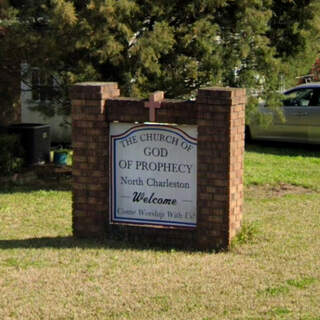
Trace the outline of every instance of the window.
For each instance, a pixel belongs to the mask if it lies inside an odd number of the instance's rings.
[[[53,77],[50,75],[38,69],[34,69],[32,72],[32,100],[37,101],[43,101],[52,100],[53,96],[54,88],[54,84]]]
[[[301,89],[292,91],[286,94],[282,104],[285,106],[314,106],[319,105],[319,90],[311,88],[304,88],[306,89]]]

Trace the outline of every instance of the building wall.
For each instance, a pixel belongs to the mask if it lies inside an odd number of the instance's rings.
[[[36,105],[36,103],[33,99],[32,94],[32,89],[23,82],[21,82],[21,122],[26,123],[36,123],[49,124],[50,126],[51,138],[52,142],[61,143],[71,143],[71,117],[64,118],[63,116],[56,115],[53,117],[48,117],[37,111],[30,109]],[[66,120],[70,124],[66,126]],[[22,68],[26,68],[23,65]]]
[[[57,143],[71,143],[71,125],[65,126],[61,125],[64,123],[64,118],[60,116],[55,116],[51,118],[46,117],[38,112],[30,110],[30,108],[33,104],[30,102],[28,93],[22,93],[21,96],[22,105],[21,108],[21,123],[36,123],[49,124],[50,126],[51,137],[51,141]],[[70,122],[70,117],[69,120]]]

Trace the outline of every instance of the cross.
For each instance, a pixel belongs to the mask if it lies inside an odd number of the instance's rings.
[[[149,96],[149,101],[145,102],[144,106],[147,108],[149,108],[149,121],[151,122],[155,122],[155,117],[156,119],[155,113],[155,109],[157,109],[161,107],[161,102],[164,98],[164,92],[162,91],[156,91]]]

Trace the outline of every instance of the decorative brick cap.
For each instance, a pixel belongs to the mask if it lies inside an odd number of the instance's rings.
[[[208,88],[203,88],[198,90],[197,98],[197,102],[201,104],[202,103],[210,105],[229,107],[241,104],[246,104],[246,89],[240,88],[231,88],[212,87]]]
[[[164,98],[164,92],[162,91],[157,91],[149,95],[149,101],[145,102],[144,106],[146,107],[144,108],[149,108],[149,121],[151,122],[156,122],[155,109],[159,109],[161,106],[161,102]]]
[[[203,88],[199,89],[198,94],[198,96],[212,96],[224,98],[230,98],[235,97],[242,96],[246,95],[246,90],[242,88],[235,88],[227,87],[229,88],[221,87],[210,87],[208,88]]]
[[[164,92],[162,91],[157,91],[153,92],[151,95],[150,93],[149,100],[150,101],[156,102],[158,101],[162,101],[164,98]]]
[[[118,84],[115,82],[83,82],[81,83],[77,83],[73,85],[70,89],[70,99],[85,99],[90,100],[101,99],[105,99],[109,97],[118,96],[121,94],[118,88]]]

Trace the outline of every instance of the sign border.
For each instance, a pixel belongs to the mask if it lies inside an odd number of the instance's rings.
[[[109,220],[110,224],[130,224],[138,226],[143,226],[158,227],[165,226],[163,227],[188,228],[194,228],[197,226],[197,222],[193,223],[184,222],[180,222],[161,220],[153,220],[141,218],[117,218],[116,215],[116,171],[114,165],[116,162],[116,144],[117,140],[125,139],[133,133],[138,131],[158,129],[159,130],[173,132],[169,130],[173,129],[175,134],[179,135],[182,139],[187,141],[189,143],[197,146],[197,138],[192,137],[186,133],[180,128],[175,126],[163,124],[140,124],[136,125],[129,123],[119,123],[122,124],[134,125],[122,133],[118,135],[109,135],[110,149],[109,169],[110,175],[109,204]],[[197,198],[196,200],[196,209],[197,207]],[[197,189],[197,182],[195,188]],[[175,132],[180,131],[181,133]]]

